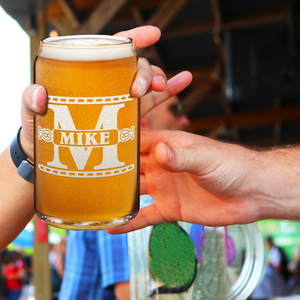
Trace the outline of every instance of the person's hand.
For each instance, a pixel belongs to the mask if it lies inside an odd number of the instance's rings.
[[[300,173],[299,148],[278,150],[261,152],[248,149],[241,146],[219,142],[208,138],[179,131],[146,131],[141,134],[141,194],[149,194],[153,199],[155,203],[141,209],[137,217],[126,225],[116,229],[106,231],[110,233],[122,233],[127,232],[167,221],[182,221],[210,226],[222,226],[236,224],[245,224],[268,218],[291,219],[299,218],[299,206],[300,196],[299,181]]]
[[[157,105],[183,90],[187,86],[189,85],[192,79],[191,73],[186,71],[178,74],[167,82],[166,76],[162,70],[155,66],[151,66],[147,60],[139,57],[137,71],[131,91],[132,96],[139,98],[141,96],[141,117]],[[20,137],[22,147],[29,159],[33,161],[33,143],[34,139],[33,126],[33,116],[42,114],[45,110],[46,106],[46,91],[42,85],[33,84],[26,88],[23,93],[22,100],[21,112],[22,128]],[[160,31],[157,27],[151,26],[143,26],[131,30],[118,33],[117,35],[127,36],[133,39],[135,48],[136,49],[149,46],[158,41],[160,37]]]

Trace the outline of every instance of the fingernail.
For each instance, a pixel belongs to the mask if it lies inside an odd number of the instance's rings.
[[[157,76],[164,84],[165,88],[167,84],[165,78],[162,76]]]
[[[37,96],[39,91],[43,88],[41,87],[40,87],[36,89],[33,94],[32,99],[31,109],[37,112],[40,110],[38,104],[38,96]]]
[[[146,80],[142,78],[141,78],[137,80],[138,88],[141,96],[143,96],[146,92],[148,88],[148,86]]]
[[[166,145],[165,144],[167,154],[168,162],[173,162],[175,156],[173,150],[170,146]]]

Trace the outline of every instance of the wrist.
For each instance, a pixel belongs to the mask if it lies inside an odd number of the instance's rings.
[[[26,155],[27,156],[29,161],[33,162],[34,158],[33,160],[34,155],[32,154],[34,153],[33,148],[33,139],[31,142],[24,136],[24,132],[23,127],[20,132],[20,145],[23,151]]]
[[[22,148],[20,140],[21,140],[21,135],[22,127],[21,127],[12,142],[10,146],[10,153],[12,161],[16,167],[17,168],[17,172],[22,178],[31,183],[35,182],[34,181],[34,173],[33,164],[28,157],[24,151],[24,149]]]
[[[262,213],[264,219],[300,220],[300,158],[300,148],[287,148],[285,149],[278,149],[270,151],[261,152],[263,160],[262,161],[261,184],[260,189],[263,206]]]

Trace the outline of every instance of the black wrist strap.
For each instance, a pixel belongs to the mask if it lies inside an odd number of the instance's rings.
[[[23,160],[27,160],[28,157],[26,155],[23,151],[20,144],[20,132],[22,128],[21,126],[17,134],[13,140],[11,144],[10,152],[12,160],[17,168],[19,167]]]
[[[12,160],[15,165],[18,169],[17,171],[20,176],[29,182],[32,183],[34,182],[34,172],[33,165],[28,159],[28,158],[22,149],[20,142],[20,132],[22,128],[21,126],[17,134],[13,140],[10,147],[10,152]]]

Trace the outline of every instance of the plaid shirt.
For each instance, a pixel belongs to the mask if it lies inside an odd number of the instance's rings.
[[[69,231],[67,243],[67,251],[65,265],[65,271],[59,299],[64,300],[109,300],[116,299],[113,290],[113,284],[120,282],[129,281],[129,264],[127,238],[127,234],[117,235],[111,235],[102,230],[100,231]]]

